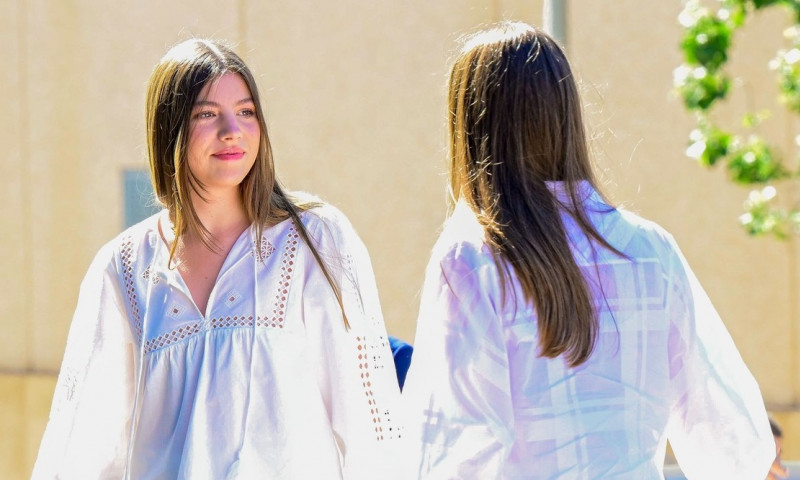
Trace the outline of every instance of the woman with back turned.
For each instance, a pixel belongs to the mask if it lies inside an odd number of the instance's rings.
[[[450,187],[454,205],[428,265],[417,327],[414,357],[403,392],[415,478],[660,479],[668,438],[688,479],[756,479],[766,477],[775,451],[761,395],[724,326],[671,236],[657,225],[609,205],[600,192],[590,165],[578,91],[565,55],[553,39],[537,28],[510,22],[469,38],[452,68],[449,81]]]
[[[391,412],[399,393],[368,254],[346,217],[332,206],[286,193],[276,179],[264,114],[252,72],[232,50],[219,42],[192,39],[171,48],[155,67],[148,84],[146,119],[149,158],[155,193],[165,209],[122,233],[100,250],[85,276],[71,327],[51,413],[33,475],[37,479],[370,479],[391,461],[398,429]]]

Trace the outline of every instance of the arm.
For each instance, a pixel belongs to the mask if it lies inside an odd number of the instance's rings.
[[[434,263],[429,266],[423,291],[415,341],[414,357],[403,393],[404,408],[408,415],[410,461],[416,469],[408,478],[500,478],[514,440],[513,415],[510,388],[508,356],[500,319],[494,307],[491,291],[500,296],[496,276],[490,274],[494,269],[485,264],[482,269],[473,271],[469,263]]]
[[[121,478],[125,467],[133,394],[133,345],[129,323],[125,314],[111,252],[105,247],[96,257],[82,283],[77,307],[71,325],[61,369],[55,391],[50,417],[41,443],[32,478],[37,479],[80,479]]]
[[[372,268],[366,248],[348,222],[339,212],[315,223],[309,230],[320,252],[340,288],[345,311],[350,328],[345,328],[341,310],[334,298],[330,287],[316,265],[310,266],[315,291],[304,294],[306,325],[310,336],[316,337],[317,350],[318,379],[328,410],[342,459],[343,477],[347,479],[391,478],[396,469],[393,462],[398,458],[398,441],[403,431],[395,412],[399,397],[399,389]]]
[[[765,478],[775,455],[775,447],[759,387],[742,359],[722,321],[677,247],[673,244],[676,253],[669,278],[672,284],[668,306],[671,318],[669,348],[673,406],[668,431],[668,437],[681,467],[689,479],[702,478],[752,479]]]

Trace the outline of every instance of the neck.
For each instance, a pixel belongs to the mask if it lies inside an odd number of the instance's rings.
[[[236,239],[251,223],[247,217],[246,212],[238,191],[233,194],[222,197],[207,195],[205,201],[193,193],[193,205],[200,221],[212,236],[213,241],[227,244],[231,238]],[[184,240],[190,242],[199,240],[187,231]]]

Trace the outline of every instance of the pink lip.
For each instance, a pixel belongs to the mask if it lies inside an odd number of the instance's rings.
[[[241,150],[235,149],[227,149],[214,153],[213,156],[221,160],[227,160],[225,161],[234,160],[238,160],[243,157],[245,152]]]

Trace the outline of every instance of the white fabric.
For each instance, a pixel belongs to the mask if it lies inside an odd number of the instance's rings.
[[[569,215],[562,215],[576,260],[593,286],[599,311],[600,333],[594,353],[586,363],[571,369],[564,360],[539,357],[536,312],[526,303],[517,279],[504,304],[498,271],[475,216],[465,204],[459,204],[445,226],[428,265],[418,321],[413,360],[403,391],[413,471],[408,478],[459,479],[661,479],[667,437],[688,479],[764,479],[776,452],[759,388],[743,362],[724,325],[670,235],[655,224],[607,206],[586,182],[579,186],[587,199],[588,216],[603,237],[631,257],[630,261],[588,242]],[[563,203],[568,201],[562,183],[550,185]],[[598,277],[606,298],[599,296]]]
[[[345,217],[331,206],[322,206],[302,214],[303,221],[341,287],[350,330],[345,328],[341,310],[326,279],[290,220],[267,229],[256,243],[252,227],[242,234],[228,254],[209,299],[206,317],[200,314],[177,270],[167,268],[168,250],[158,231],[158,222],[166,233],[172,229],[165,211],[126,231],[99,251],[83,281],[51,412],[33,475],[34,479],[121,479],[127,467],[131,479],[344,479],[391,478],[400,426],[394,414],[399,391],[372,271],[366,249]]]

